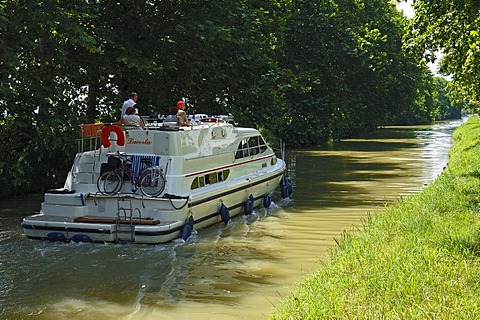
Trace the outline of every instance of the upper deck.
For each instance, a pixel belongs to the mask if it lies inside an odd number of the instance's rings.
[[[147,154],[165,156],[179,156],[189,158],[194,158],[224,153],[229,151],[235,152],[238,146],[243,140],[247,140],[251,137],[259,137],[260,135],[257,130],[249,128],[239,128],[227,123],[217,122],[173,129],[157,126],[149,126],[147,130],[137,129],[125,129],[125,153],[130,154]]]
[[[266,170],[277,163],[274,150],[268,146],[258,130],[252,128],[236,127],[231,124],[223,122],[197,124],[186,127],[150,126],[146,129],[135,127],[104,126],[101,130],[102,147],[95,148],[91,151],[78,153],[73,168],[74,175],[73,184],[94,183],[98,175],[102,173],[110,155],[122,154],[131,157],[132,167],[138,168],[133,163],[146,156],[154,160],[167,176],[169,193],[183,194],[191,188],[198,176],[225,174],[224,169],[228,171],[229,180]]]

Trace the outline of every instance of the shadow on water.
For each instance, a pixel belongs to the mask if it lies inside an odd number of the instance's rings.
[[[376,132],[357,139],[350,139],[314,149],[301,149],[292,151],[290,155],[290,168],[295,184],[295,209],[301,210],[316,205],[325,208],[343,207],[343,208],[385,204],[401,196],[406,195],[419,191],[430,181],[440,174],[447,162],[448,151],[451,146],[451,138],[453,130],[465,120],[441,123],[431,126],[391,127],[384,128]]]
[[[438,175],[446,164],[447,154],[451,146],[451,133],[461,122],[450,122],[422,127],[395,127],[382,129],[374,135],[343,141],[321,148],[294,150],[289,153],[289,174],[292,178],[295,190],[292,199],[281,200],[278,195],[269,209],[259,208],[252,215],[236,217],[226,225],[220,224],[195,232],[188,241],[178,240],[162,245],[94,244],[56,243],[25,240],[20,225],[22,217],[40,209],[41,196],[20,197],[0,202],[0,318],[11,319],[265,319],[285,298],[293,285],[317,268],[318,259],[328,259],[329,251],[342,231],[358,226],[366,215],[399,197],[417,192]]]

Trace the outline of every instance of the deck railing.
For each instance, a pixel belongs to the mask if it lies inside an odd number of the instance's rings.
[[[100,135],[102,129],[104,125],[103,123],[97,123],[93,124],[80,124],[81,133],[81,137],[78,141],[78,152],[83,152],[88,151],[95,150],[99,147],[101,142]]]

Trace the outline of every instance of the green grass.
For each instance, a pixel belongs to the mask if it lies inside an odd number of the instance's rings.
[[[368,218],[357,232],[343,234],[332,254],[331,260],[321,265],[318,271],[298,285],[285,303],[272,315],[270,319],[480,319],[480,119],[473,117],[454,132],[454,146],[450,152],[448,166],[436,181],[432,182],[426,189],[414,196],[401,199],[388,207],[380,214]]]

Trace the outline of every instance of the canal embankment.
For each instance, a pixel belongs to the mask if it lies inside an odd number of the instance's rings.
[[[417,194],[401,198],[378,214],[368,216],[361,227],[352,232],[344,232],[339,238],[329,260],[320,264],[319,269],[295,287],[287,300],[270,318],[275,319],[480,319],[480,119],[472,117],[453,133],[454,144],[449,153],[448,164],[438,178]]]

